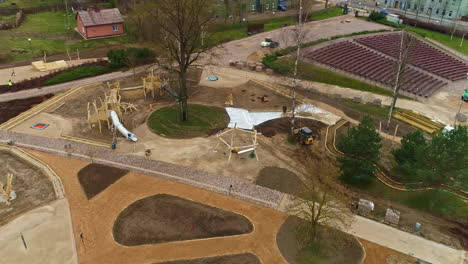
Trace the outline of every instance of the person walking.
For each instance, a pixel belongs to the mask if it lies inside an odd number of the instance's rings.
[[[13,86],[13,82],[10,80],[9,79],[8,86],[11,87]]]

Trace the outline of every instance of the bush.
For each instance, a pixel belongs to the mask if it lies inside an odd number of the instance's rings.
[[[154,53],[150,49],[146,48],[128,48],[126,49],[112,50],[108,51],[107,55],[109,62],[109,67],[114,68],[120,68],[128,66],[131,67],[151,63],[154,59]]]
[[[377,12],[372,12],[369,17],[368,19],[372,21],[380,22],[381,21],[385,21],[387,20],[385,15],[382,14]]]
[[[274,63],[277,61],[277,57],[276,56],[268,55],[269,56],[265,56],[262,60],[262,63],[267,67],[274,70],[275,72],[282,73],[288,73],[289,71],[289,67],[286,65]]]

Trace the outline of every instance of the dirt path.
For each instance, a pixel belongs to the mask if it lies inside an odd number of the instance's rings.
[[[88,202],[76,176],[79,170],[88,164],[87,162],[60,157],[34,151],[33,154],[48,164],[60,175],[69,198],[80,263],[147,263],[165,261],[250,252],[254,254],[264,263],[285,263],[276,245],[276,234],[286,217],[283,213],[201,189],[137,173],[129,173]],[[227,210],[246,216],[254,225],[254,231],[250,234],[227,237],[149,245],[144,246],[126,247],[117,244],[112,237],[112,229],[114,221],[120,212],[136,200],[159,193],[166,193]],[[84,239],[79,239],[82,232]]]

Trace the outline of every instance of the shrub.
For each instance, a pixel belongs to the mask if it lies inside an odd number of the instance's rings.
[[[67,70],[51,78],[43,83],[43,85],[51,85],[75,80],[83,78],[96,76],[99,75],[110,72],[111,68],[107,66],[97,65],[92,65],[90,66],[81,66]]]
[[[109,67],[114,68],[121,68],[127,66],[133,67],[139,65],[150,63],[154,60],[154,53],[150,49],[146,48],[129,48],[125,49],[113,50],[108,51],[107,55],[109,62]]]
[[[369,18],[368,19],[372,21],[376,21],[378,22],[382,21],[386,21],[386,16],[380,13],[376,12],[372,12],[369,16]]]
[[[277,57],[276,56],[268,55],[269,56],[265,56],[262,60],[262,63],[267,67],[274,70],[276,72],[281,73],[285,73],[289,72],[289,67],[286,65],[276,63],[277,59]]]
[[[107,52],[108,61],[109,67],[114,68],[120,68],[125,66],[126,55],[125,54],[125,50],[121,49],[117,50],[113,50],[113,49]]]

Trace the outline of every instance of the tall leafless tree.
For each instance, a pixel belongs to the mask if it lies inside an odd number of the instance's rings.
[[[151,2],[154,7],[154,10],[152,18],[155,23],[156,28],[154,30],[159,32],[160,40],[156,42],[162,52],[161,57],[157,59],[157,64],[163,68],[178,74],[179,87],[178,100],[180,108],[180,118],[182,122],[188,120],[188,108],[187,75],[190,66],[200,59],[202,54],[206,53],[208,49],[206,41],[202,44],[202,38],[207,36],[206,32],[210,32],[210,27],[214,18],[214,1],[210,0],[160,0]]]
[[[394,82],[393,87],[392,101],[390,107],[386,124],[386,130],[388,131],[392,117],[393,113],[401,86],[407,77],[405,73],[409,59],[413,38],[409,33],[404,30],[399,34],[401,34],[401,38],[399,50],[399,55],[398,59],[396,63],[395,78]]]
[[[297,95],[296,92],[299,83],[298,72],[298,65],[301,58],[301,47],[304,41],[303,18],[304,13],[303,12],[304,7],[303,4],[303,0],[299,0],[298,19],[298,23],[295,27],[294,34],[294,38],[296,46],[296,50],[295,54],[293,71],[293,78],[291,90],[292,101],[291,106],[291,133],[294,134],[295,124],[295,115]]]

